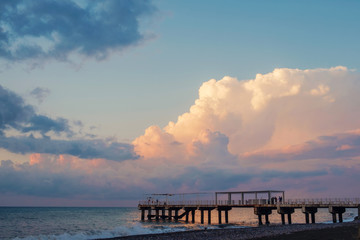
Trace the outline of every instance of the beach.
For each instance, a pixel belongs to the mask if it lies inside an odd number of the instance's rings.
[[[311,239],[344,240],[360,240],[360,222],[358,221],[351,222],[330,224],[306,224],[280,225],[262,226],[258,227],[240,228],[216,229],[179,232],[156,234],[151,234],[131,236],[119,237],[107,239],[108,240],[162,240],[172,239],[176,240],[195,239],[207,239],[211,240],[226,239],[246,240],[250,239],[261,240],[285,240],[292,239],[296,240]]]

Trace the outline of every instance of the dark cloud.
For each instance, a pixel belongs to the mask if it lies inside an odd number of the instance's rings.
[[[201,169],[197,167],[187,167],[184,173],[174,177],[165,179],[163,178],[154,178],[147,180],[152,183],[157,187],[153,191],[160,191],[177,192],[178,190],[183,188],[190,189],[190,191],[214,191],[224,189],[234,188],[240,184],[250,181],[253,177],[252,175],[243,173],[235,172],[229,170],[219,169]]]
[[[50,90],[46,88],[42,88],[38,87],[34,89],[30,92],[30,96],[31,95],[37,99],[39,103],[42,103],[46,97],[50,94]]]
[[[63,118],[52,119],[46,116],[40,115],[35,115],[29,119],[29,126],[27,127],[23,127],[22,130],[23,132],[38,131],[43,134],[44,134],[50,131],[53,131],[57,133],[65,132],[67,133],[71,133],[71,131],[69,127],[68,120],[67,120]]]
[[[12,128],[24,132],[37,131],[44,135],[50,131],[52,131],[58,134],[63,133],[70,135],[72,134],[70,127],[67,120],[62,118],[52,119],[46,116],[36,114],[34,108],[30,105],[25,104],[23,98],[19,96],[15,93],[11,91],[4,88],[0,84],[0,132],[3,136],[3,131]]]
[[[10,160],[0,161],[0,194],[15,194],[32,196],[66,198],[75,198],[96,200],[131,199],[139,199],[141,196],[144,189],[131,187],[127,189],[122,188],[121,183],[115,176],[93,176],[84,172],[80,172],[76,170],[68,169],[65,171],[50,171],[50,169],[42,168],[36,165],[30,165],[26,163],[22,164],[16,164]],[[94,179],[103,184],[91,184]]]
[[[164,179],[160,178],[149,179],[149,181],[155,184],[160,189],[166,189],[171,192],[184,187],[193,191],[215,191],[231,189],[243,184],[247,184],[251,185],[251,180],[259,179],[263,182],[269,182],[275,179],[285,181],[300,179],[305,179],[310,177],[325,176],[329,174],[329,172],[325,170],[305,171],[278,171],[274,170],[258,171],[251,171],[249,170],[240,172],[236,171],[221,169],[202,169],[195,167],[189,167],[185,169],[185,173],[182,174],[173,178]]]
[[[130,159],[137,159],[138,157],[133,150],[133,146],[129,144],[114,142],[108,143],[102,140],[55,140],[47,137],[37,138],[31,137],[6,137],[0,138],[0,148],[4,148],[11,152],[23,154],[32,153],[62,154],[66,154],[86,159],[90,159],[101,158],[116,161],[122,161]]]
[[[11,152],[24,154],[29,153],[67,154],[87,159],[102,158],[110,160],[119,161],[130,159],[136,159],[137,155],[133,152],[133,145],[120,143],[113,141],[109,143],[102,140],[55,140],[50,138],[47,134],[51,132],[59,135],[64,134],[68,137],[72,137],[75,133],[71,129],[68,120],[63,118],[53,119],[43,115],[36,114],[33,107],[25,104],[24,100],[12,91],[5,89],[0,85],[0,148],[4,148]],[[6,137],[3,132],[9,129],[15,129],[23,133],[31,133],[30,136]],[[39,133],[43,136],[40,138],[34,138],[32,133]]]
[[[21,97],[17,95],[13,92],[5,89],[0,85],[0,132],[2,133],[4,129],[11,127],[16,129],[21,128],[22,124],[35,114],[32,106],[26,105]]]
[[[15,61],[38,58],[54,58],[60,60],[66,60],[70,53],[76,52],[85,56],[100,59],[104,58],[112,51],[117,51],[133,45],[139,44],[145,37],[139,30],[139,21],[141,17],[152,14],[156,9],[149,0],[97,0],[87,1],[85,6],[79,4],[73,0],[44,0],[38,1],[12,0],[12,1],[0,1],[0,56],[8,60]]]
[[[258,177],[259,177],[265,182],[267,182],[273,179],[300,179],[310,177],[320,176],[324,176],[329,174],[329,172],[325,170],[305,171],[288,171],[288,172],[272,170],[271,171],[269,170],[270,171],[265,171],[261,173]]]

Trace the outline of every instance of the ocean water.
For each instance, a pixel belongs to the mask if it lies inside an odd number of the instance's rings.
[[[166,221],[140,221],[140,211],[136,208],[106,207],[0,207],[0,239],[5,240],[11,239],[40,240],[62,240],[73,239],[77,240],[103,238],[108,238],[120,236],[172,232],[211,228],[255,227],[257,224],[257,217],[251,208],[247,209],[234,209],[229,212],[229,225],[217,225],[218,219],[217,211],[212,211],[212,221],[213,225],[209,226],[200,224],[200,212],[196,211],[196,222],[193,224],[180,221],[177,223]],[[320,209],[316,215],[316,221],[331,223],[333,218],[327,209]],[[292,223],[305,223],[305,218],[300,210],[296,210],[292,217]],[[343,216],[344,221],[352,221],[357,214],[357,209],[347,209]],[[280,215],[275,212],[269,216],[271,224],[279,224],[281,221]],[[207,222],[207,212],[205,212],[205,222]]]

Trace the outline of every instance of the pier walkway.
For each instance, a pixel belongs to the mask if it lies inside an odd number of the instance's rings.
[[[154,219],[159,220],[164,219],[177,221],[184,218],[185,222],[189,222],[189,216],[191,215],[191,222],[195,223],[195,212],[200,210],[200,221],[204,225],[204,214],[207,213],[208,224],[211,224],[211,214],[214,209],[218,214],[218,223],[222,225],[222,213],[224,213],[225,223],[229,223],[229,211],[233,208],[254,208],[254,214],[258,216],[258,224],[262,226],[264,217],[265,223],[269,225],[269,216],[274,209],[280,215],[282,224],[286,224],[285,217],[286,215],[288,224],[292,224],[291,214],[297,209],[301,209],[304,214],[306,224],[315,222],[315,215],[319,208],[327,208],[332,217],[334,223],[343,221],[342,215],[346,210],[346,208],[358,208],[358,216],[360,216],[360,198],[333,198],[311,199],[285,199],[285,191],[277,191],[269,190],[267,191],[226,192],[215,192],[215,200],[179,200],[173,201],[168,199],[168,196],[173,196],[177,194],[152,194],[152,196],[166,196],[166,200],[158,201],[149,196],[147,200],[139,202],[138,208],[141,212],[141,220],[145,220],[145,214],[148,220]],[[218,200],[218,196],[225,194],[228,198],[224,200]],[[234,195],[239,195],[241,199],[235,200],[232,199]],[[280,193],[280,197],[272,197]]]

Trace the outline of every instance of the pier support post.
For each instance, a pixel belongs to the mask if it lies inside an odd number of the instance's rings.
[[[188,223],[189,219],[189,212],[187,210],[185,214],[186,217],[185,222]]]
[[[265,214],[265,221],[266,225],[269,225],[270,224],[269,219],[269,215],[267,214]]]
[[[197,209],[201,211],[201,223],[204,224],[204,212],[207,211],[208,211],[208,224],[211,224],[211,212],[214,208],[215,210],[215,207],[200,207]]]
[[[291,213],[288,213],[288,224],[292,224]]]
[[[228,220],[228,210],[225,210],[225,222],[227,225],[229,221]]]
[[[281,214],[281,220],[283,225],[285,225],[285,214]]]
[[[302,205],[302,211],[305,215],[305,218],[306,224],[309,224],[309,213],[311,216],[311,222],[314,223],[315,223],[315,213],[317,213],[317,207],[308,207],[304,205],[303,207]]]
[[[159,209],[155,209],[156,215],[155,217],[158,222],[159,219]]]
[[[311,213],[311,220],[314,225],[315,223],[315,213]]]
[[[342,223],[343,222],[342,213],[337,214],[339,215],[339,222]]]
[[[175,221],[178,221],[178,213],[179,209],[175,209]]]
[[[221,224],[222,224],[221,214],[221,210],[219,208],[218,211],[218,223]]]
[[[305,214],[305,220],[306,224],[309,224],[309,213],[307,212],[303,213]]]
[[[208,212],[208,224],[211,224],[211,211],[213,211],[209,209]]]
[[[147,215],[149,221],[150,219],[151,221],[152,215],[152,211],[150,207],[148,210],[148,217]]]
[[[287,214],[288,216],[288,224],[292,224],[291,218],[291,214],[294,213],[294,207],[282,207],[278,206],[277,209],[277,211],[280,215],[281,213],[282,223],[283,224],[285,224],[285,219],[284,214]]]
[[[195,223],[195,210],[190,211],[192,212],[192,223]]]
[[[143,209],[141,209],[141,220],[144,221],[145,219],[145,210]]]
[[[204,224],[204,210],[200,210],[201,214],[201,224]]]
[[[161,218],[164,219],[166,218],[165,209],[166,208],[162,208]]]
[[[258,225],[263,225],[262,220],[262,216],[260,213],[258,216]]]
[[[265,220],[266,224],[270,224],[269,220],[268,215],[272,213],[272,209],[274,208],[268,207],[254,207],[254,214],[257,215],[258,215],[259,225],[260,225],[264,224],[262,222],[262,215],[265,215]]]
[[[337,222],[336,213],[332,213],[333,224],[334,223],[336,223]]]
[[[172,216],[172,209],[168,209],[168,219],[171,220]]]
[[[339,216],[339,222],[342,222],[343,220],[342,215],[345,211],[346,210],[345,207],[335,206],[330,206],[329,208],[329,212],[332,214],[333,218],[333,222],[336,223],[336,214],[340,215]]]

